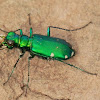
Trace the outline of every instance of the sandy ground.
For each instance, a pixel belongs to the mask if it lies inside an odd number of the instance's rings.
[[[29,52],[26,52],[23,58],[21,58],[12,76],[8,82],[7,84],[3,85],[3,84],[7,79],[14,65],[20,54],[20,50],[17,48],[15,48],[11,50],[6,49],[0,50],[0,100],[100,100],[100,1],[98,0],[0,0],[0,28],[9,32],[13,30],[13,31],[20,28],[22,29],[24,34],[29,36],[29,29],[30,27],[28,21],[28,14],[31,13],[31,21],[34,34],[35,33],[46,35],[47,29],[47,27],[51,25],[63,28],[72,29],[78,28],[83,26],[92,20],[92,24],[89,25],[85,28],[77,31],[71,32],[64,31],[62,30],[52,29],[51,32],[51,36],[56,37],[58,37],[64,39],[72,45],[76,52],[76,56],[66,61],[67,62],[93,73],[97,73],[97,76],[88,74],[64,64],[58,61],[53,60],[49,61],[41,59],[37,57],[31,60],[30,73],[30,77],[29,88],[25,97],[25,93],[26,88],[25,85],[27,82],[28,74],[27,76],[28,70],[28,62]],[[4,34],[1,30],[0,34]]]

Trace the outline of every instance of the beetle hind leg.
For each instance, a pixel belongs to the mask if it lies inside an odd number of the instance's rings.
[[[70,30],[71,29],[66,29],[58,27],[53,26],[49,26],[47,30],[47,36],[50,36],[50,28],[54,28],[63,30],[68,31],[75,31],[80,30],[86,27],[93,22],[91,22],[90,20],[90,22],[83,26],[82,27]]]
[[[88,74],[92,75],[96,75],[97,77],[97,73],[92,73],[82,69],[71,64],[65,62],[61,60],[55,59],[61,62],[63,62],[63,63],[75,68],[80,70]]]
[[[50,36],[50,27],[48,27],[47,32],[47,36],[51,37]]]

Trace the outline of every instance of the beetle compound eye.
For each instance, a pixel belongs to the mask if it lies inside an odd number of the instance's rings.
[[[13,46],[14,45],[14,41],[10,40],[7,41],[8,46]]]

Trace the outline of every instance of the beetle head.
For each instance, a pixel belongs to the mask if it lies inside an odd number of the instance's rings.
[[[0,36],[0,47],[2,50],[4,46],[10,49],[12,49],[14,45],[13,36],[14,36],[13,33],[15,32],[7,32],[9,33],[5,36]]]

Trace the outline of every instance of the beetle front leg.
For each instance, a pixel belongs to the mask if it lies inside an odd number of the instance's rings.
[[[20,59],[21,58],[23,57],[24,53],[22,53],[19,57],[14,66],[6,82],[2,84],[4,85],[8,82],[13,73],[15,68],[16,68],[16,66]]]

